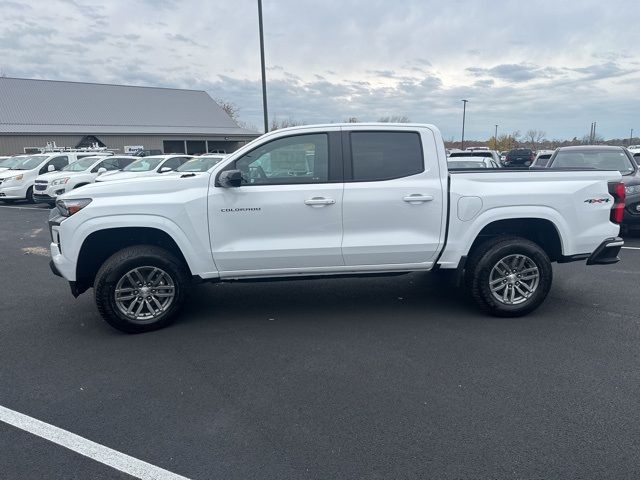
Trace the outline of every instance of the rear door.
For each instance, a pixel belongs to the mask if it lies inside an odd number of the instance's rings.
[[[434,133],[426,128],[409,131],[405,128],[377,130],[356,127],[343,133],[345,168],[345,184],[343,206],[343,237],[342,248],[345,265],[391,265],[429,263],[434,261],[443,239],[444,233],[445,173],[440,173]]]
[[[222,277],[249,276],[295,272],[301,269],[319,269],[344,265],[341,252],[342,230],[342,197],[343,193],[340,127],[330,127],[319,131],[281,136],[262,144],[225,166],[223,170],[236,169],[243,173],[242,186],[224,188],[215,181],[219,174],[212,176],[214,181],[209,190],[209,218],[211,242],[215,262]]]

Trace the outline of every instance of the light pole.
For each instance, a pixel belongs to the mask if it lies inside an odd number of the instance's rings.
[[[498,151],[497,150],[497,140],[498,124],[495,124],[494,144],[494,150]]]
[[[261,68],[262,80],[263,111],[264,119],[264,130],[266,134],[269,128],[268,117],[267,99],[266,82],[266,72],[265,63],[264,42],[263,25],[262,4],[262,0],[258,0],[259,33],[260,41]]]
[[[633,128],[631,128],[630,133],[629,146],[631,146],[633,139]]]
[[[468,102],[467,98],[462,100],[463,104],[463,117],[462,128],[462,132],[461,149],[464,150],[464,135],[465,129],[466,109],[466,105]]]

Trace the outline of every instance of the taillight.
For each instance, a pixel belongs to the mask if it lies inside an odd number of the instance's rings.
[[[618,224],[622,223],[624,215],[625,202],[626,196],[625,187],[624,183],[620,182],[614,183],[612,182],[608,184],[609,193],[614,197],[614,203],[611,210],[610,217],[611,222]]]

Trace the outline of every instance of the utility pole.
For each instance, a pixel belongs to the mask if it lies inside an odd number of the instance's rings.
[[[461,149],[464,150],[464,137],[465,129],[466,109],[466,105],[469,101],[465,99],[462,100],[463,104],[463,117],[462,128],[462,132]]]
[[[267,101],[266,78],[265,58],[264,47],[263,21],[262,8],[262,0],[258,0],[258,11],[259,27],[260,47],[261,63],[262,85],[263,106],[264,124],[264,132],[267,133],[269,129]]]
[[[593,137],[592,144],[595,144],[596,142],[596,122],[593,122]]]
[[[497,150],[497,140],[498,124],[495,124],[494,144],[494,150],[498,151]]]
[[[631,128],[630,133],[629,146],[631,146],[633,139],[633,128]]]

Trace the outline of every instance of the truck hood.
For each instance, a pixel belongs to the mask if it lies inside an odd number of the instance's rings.
[[[78,190],[72,190],[58,198],[64,199],[109,197],[118,196],[133,197],[174,192],[188,188],[207,185],[211,174],[207,172],[192,174],[173,175],[169,176],[162,175],[148,176],[143,183],[139,181],[139,176],[106,182],[94,183],[89,184]]]
[[[160,174],[153,170],[154,171],[140,172],[126,172],[120,171],[110,172],[106,172],[102,175],[98,177],[97,182],[102,182],[119,180],[130,179],[135,179],[143,177],[150,177],[166,175],[167,174]]]

